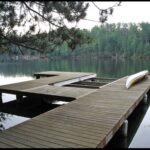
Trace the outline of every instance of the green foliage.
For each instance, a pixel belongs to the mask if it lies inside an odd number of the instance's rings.
[[[49,58],[55,58],[62,57],[64,58],[93,56],[106,57],[150,57],[150,23],[131,24],[133,23],[128,24],[124,24],[118,23],[120,24],[107,24],[99,26],[95,26],[91,31],[87,30],[86,29],[82,30],[78,28],[73,28],[67,29],[64,25],[63,31],[60,29],[54,30],[47,33],[41,33],[34,35],[27,36],[27,35],[22,36],[22,38],[19,37],[15,38],[22,42],[26,41],[27,46],[33,45],[43,50],[43,53],[48,54]],[[33,56],[38,54],[35,50],[34,54],[29,48],[24,48],[22,52],[20,50],[17,46],[13,45],[9,45],[9,54],[24,54],[24,50],[28,54]],[[74,48],[74,51],[70,50]],[[69,31],[69,36],[67,35]],[[13,36],[10,38],[13,39]]]
[[[125,57],[135,56],[139,56],[149,54],[150,48],[150,24],[148,23],[135,24],[129,23],[131,24],[107,24],[97,27],[97,26],[92,29],[90,34],[93,38],[94,44],[95,42],[95,47],[92,48],[93,52],[98,53],[101,55],[105,55],[106,54],[110,56],[115,56],[119,55],[119,56],[123,55]],[[92,43],[88,45],[90,46]]]
[[[111,57],[150,57],[150,25],[149,23],[131,24],[133,23],[127,24],[119,23],[117,24],[108,24],[102,25],[98,27],[98,26],[93,27],[91,31],[85,30],[80,30],[81,33],[82,31],[82,37],[79,36],[79,39],[77,39],[78,46],[75,50],[75,52],[69,53],[69,46],[65,44],[65,51],[63,47],[59,48],[57,49],[61,49],[61,53],[55,53],[55,56],[75,56],[79,57],[88,56]],[[84,35],[88,36],[90,40],[85,44],[79,44],[80,40],[84,39]]]
[[[56,47],[61,45],[65,40],[71,49],[75,49],[76,45],[74,44],[78,43],[78,39],[82,36],[78,30],[74,29],[68,29],[64,22],[64,21],[71,22],[78,22],[86,16],[86,11],[89,5],[88,3],[76,1],[75,2],[67,1],[60,2],[58,1],[4,1],[0,1],[0,48],[1,52],[9,49],[14,45],[18,46],[20,50],[24,50],[28,49],[35,50],[41,52],[45,52],[49,49],[54,50]],[[40,23],[49,23],[49,29],[50,33],[48,34],[42,33],[42,32],[39,26]],[[27,28],[25,33],[19,35],[15,29],[19,27]],[[44,39],[41,40],[40,37],[45,35]],[[35,37],[34,35],[36,30],[38,33]],[[27,29],[28,24],[29,26]]]

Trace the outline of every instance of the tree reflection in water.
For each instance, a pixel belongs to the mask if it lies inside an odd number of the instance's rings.
[[[6,119],[10,116],[12,115],[6,113],[0,112],[0,131],[6,130],[5,129],[5,128],[4,124],[3,124]]]

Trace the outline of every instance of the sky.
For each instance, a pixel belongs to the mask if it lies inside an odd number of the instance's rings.
[[[124,2],[124,0],[121,4],[121,6],[114,7],[114,11],[113,14],[108,16],[108,20],[106,23],[134,23],[149,22],[150,24],[150,2],[146,1],[145,2],[139,1],[141,2],[136,1],[138,2],[131,1],[133,2]],[[99,21],[99,10],[94,6],[92,2],[88,2],[90,5],[87,11],[87,15],[85,18],[92,20]],[[90,30],[91,29],[95,26],[97,25],[98,26],[102,24],[99,22],[93,22],[84,20],[80,20],[77,25],[78,28],[82,29],[86,29]],[[101,2],[95,1],[97,2],[93,2],[101,9],[105,9],[112,6],[117,2],[119,1],[105,1]],[[39,26],[41,26],[41,30],[44,31],[49,31],[49,27],[48,24],[43,24]],[[22,32],[23,34],[27,28],[28,30],[28,26],[26,24],[26,27],[22,28],[16,28],[18,31],[18,33]],[[77,24],[68,23],[70,24],[65,24],[69,27],[73,27]]]
[[[107,23],[119,23],[117,22],[124,23],[137,23],[146,22],[150,22],[150,2],[147,1],[143,2],[142,1],[138,2],[139,1],[135,2],[134,1],[132,2],[122,2],[121,5],[122,6],[114,7],[114,11],[113,14],[108,16],[108,20]],[[88,9],[86,18],[98,21],[99,19],[99,10],[90,2],[89,1],[90,5]],[[99,23],[88,21],[82,20],[78,23],[78,27],[82,29],[90,29],[96,25],[101,25],[101,23]],[[95,3],[98,7],[102,9],[107,8],[112,6],[117,2],[108,2],[102,1],[104,2],[95,2]]]

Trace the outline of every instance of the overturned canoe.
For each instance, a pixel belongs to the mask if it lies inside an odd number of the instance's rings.
[[[144,70],[144,71],[139,72],[128,77],[126,81],[126,85],[125,85],[127,89],[131,87],[133,84],[146,77],[149,73],[149,71],[148,70]]]

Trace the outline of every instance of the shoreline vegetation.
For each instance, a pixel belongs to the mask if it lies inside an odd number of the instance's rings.
[[[82,29],[79,29],[83,34],[88,36],[91,40],[87,43],[82,44],[76,46],[75,50],[71,50],[65,41],[62,45],[57,46],[55,50],[52,51],[50,50],[43,53],[39,53],[39,52],[28,49],[24,49],[24,54],[21,53],[17,47],[13,46],[10,50],[0,54],[0,63],[5,62],[28,60],[35,60],[39,59],[50,60],[71,59],[75,59],[90,58],[94,59],[98,58],[113,59],[150,59],[150,24],[142,22],[142,23],[137,24],[131,23],[105,24],[98,26],[93,27],[91,30]],[[80,40],[84,40],[82,36]],[[44,40],[46,39],[42,39],[40,40]]]
[[[127,59],[140,60],[138,59],[143,60],[143,59],[147,60],[150,60],[150,56],[141,56],[143,55],[139,56],[133,55],[133,56],[117,55],[110,55],[104,54],[106,55],[102,54],[103,55],[99,54],[100,55],[96,54],[91,54],[87,55],[80,55],[74,56],[76,55],[62,56],[49,56],[51,57],[44,55],[38,56],[40,55],[34,56],[27,55],[23,56],[20,56],[16,55],[5,58],[0,57],[0,63],[11,62],[29,61],[36,60],[43,60],[47,61],[46,60],[50,61],[63,60],[67,59],[67,60],[71,59],[72,61],[72,59],[76,60],[87,59],[103,59],[120,60],[129,60]]]

